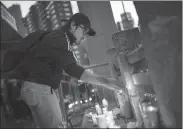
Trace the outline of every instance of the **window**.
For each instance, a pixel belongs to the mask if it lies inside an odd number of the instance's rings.
[[[70,19],[70,16],[69,16],[64,19],[68,20]]]
[[[43,30],[47,30],[47,26],[42,26],[41,29]]]
[[[70,11],[70,9],[68,8],[64,8],[64,11]]]
[[[54,30],[58,28],[59,28],[59,24],[56,24],[52,29]]]
[[[80,55],[77,55],[78,60],[80,57]]]
[[[77,50],[73,53],[78,54],[79,54],[79,51]]]
[[[32,24],[29,24],[28,27],[31,28],[32,26]]]
[[[43,28],[47,25],[45,24],[43,24],[42,27]]]
[[[57,24],[56,23],[55,28],[58,28],[59,26],[59,24]]]
[[[68,7],[70,5],[67,3],[63,3],[64,8],[65,7]]]
[[[31,22],[30,18],[28,21],[27,19],[28,24],[32,23]]]
[[[71,13],[65,13],[66,16],[71,16]]]
[[[47,14],[50,14],[50,11],[48,9]]]
[[[78,46],[74,46],[71,48],[76,49],[78,48]]]
[[[40,25],[42,25],[46,24],[46,21],[44,20],[43,19],[40,23]]]
[[[53,6],[52,4],[51,9],[54,9],[54,5]]]
[[[28,30],[33,31],[35,29],[32,27]]]
[[[56,17],[56,15],[54,14],[51,19],[55,19]]]
[[[56,18],[53,22],[53,25],[58,23],[58,20]]]
[[[55,12],[54,8],[51,12],[51,14],[54,14]]]

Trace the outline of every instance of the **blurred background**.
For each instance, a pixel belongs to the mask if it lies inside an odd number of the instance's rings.
[[[56,29],[64,25],[64,22],[61,20],[68,19],[74,14],[81,11],[79,9],[78,2],[76,1],[1,1],[4,5],[9,13],[12,15],[15,20],[16,24],[17,31],[22,35],[25,36],[29,33],[33,32],[38,29],[45,29],[43,30],[50,29]],[[115,23],[118,30],[122,30],[125,29],[124,23],[125,19],[125,15],[129,16],[128,17],[132,22],[132,26],[137,26],[138,22],[138,17],[134,6],[132,1],[110,1],[110,4],[112,11]],[[126,14],[125,13],[126,10]]]
[[[134,61],[130,62],[129,68],[133,67],[133,71],[131,79],[134,81],[134,87],[130,89],[139,94],[141,101],[146,104],[152,101],[162,105],[157,108],[163,107],[168,109],[158,110],[158,120],[162,125],[169,124],[172,120],[167,119],[167,114],[174,113],[178,122],[178,127],[182,123],[180,113],[182,109],[180,105],[182,100],[180,96],[182,95],[181,90],[181,56],[181,33],[179,29],[182,28],[182,15],[180,10],[182,10],[182,2],[163,2],[159,1],[155,2],[117,1],[1,1],[1,65],[7,48],[17,47],[19,42],[29,34],[38,30],[53,30],[60,29],[66,24],[68,19],[74,14],[79,12],[83,13],[89,17],[93,29],[97,32],[94,38],[88,37],[82,45],[72,47],[73,51],[76,56],[78,64],[83,67],[94,73],[111,79],[114,75],[123,82],[127,82],[120,69],[122,63],[112,62],[113,63],[110,67],[111,60],[114,59],[114,49],[129,56],[133,51],[138,49],[137,54],[141,60]],[[72,77],[64,73],[61,83],[61,88],[58,94],[61,95],[61,108],[65,107],[65,113],[69,116],[70,111],[74,114],[74,110],[79,109],[82,113],[93,104],[100,103],[103,98],[107,99],[110,105],[118,108],[120,105],[126,105],[124,113],[142,114],[142,111],[132,111],[132,109],[138,109],[141,103],[134,108],[129,94],[126,98],[127,91],[121,96],[122,100],[117,99],[113,91],[94,85],[84,82],[72,83]],[[30,111],[26,104],[21,101],[20,94],[20,86],[24,83],[20,80],[1,79],[1,113],[3,113],[1,120],[5,126],[21,128],[28,127],[35,127]],[[152,21],[156,23],[150,25],[153,31],[158,31],[153,33],[155,36],[152,43],[151,38],[146,30],[149,29],[148,26]],[[81,123],[82,117],[76,116],[71,123]],[[139,117],[144,116],[143,121],[147,120],[146,115],[141,114]],[[172,101],[165,106],[164,106],[166,101]],[[155,99],[157,94],[160,99]],[[158,80],[152,80],[154,76]],[[147,39],[143,42],[142,46],[142,39]],[[165,27],[165,21],[168,23]],[[155,117],[151,120],[157,120]],[[127,69],[126,65],[123,70]],[[158,26],[162,29],[157,29]],[[134,54],[131,54],[133,59]],[[129,102],[126,104],[126,99]],[[164,62],[166,58],[167,63]],[[120,104],[117,102],[124,102]],[[156,39],[158,44],[156,44]]]

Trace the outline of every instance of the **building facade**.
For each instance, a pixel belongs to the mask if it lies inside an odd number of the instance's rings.
[[[30,10],[26,17],[24,18],[23,19],[25,25],[28,29],[28,33],[31,33],[35,31],[39,28],[38,20],[38,16],[36,8],[36,5],[32,5],[30,8]]]
[[[14,17],[12,15],[4,5],[5,4],[1,3],[1,19],[5,21],[16,31],[19,30],[17,28],[16,21]]]
[[[13,17],[6,7],[2,2],[0,2],[1,4],[1,43],[12,41],[17,40],[21,40],[22,38],[22,37],[18,32],[18,31],[15,18]]]
[[[21,12],[20,5],[16,4],[14,5],[12,5],[12,6],[8,8],[8,10],[12,15],[15,19],[18,33],[23,37],[27,36],[28,32],[27,27],[24,26],[24,24],[22,20],[22,13]]]
[[[100,2],[92,1],[79,1],[77,2],[78,4],[79,12],[86,14],[89,18],[90,19],[92,28],[96,31],[96,36],[94,37],[89,37],[84,41],[85,47],[89,57],[90,63],[90,65],[101,64],[108,62],[109,62],[110,59],[109,58],[107,55],[107,49],[108,49],[113,47],[112,40],[112,34],[116,32],[117,32],[116,24],[115,23],[112,12],[111,6],[109,1],[98,1]],[[93,68],[93,72],[99,75],[105,76],[106,77],[110,77],[110,69],[108,65],[104,65],[99,67]]]
[[[24,21],[26,22],[24,23],[28,26],[29,32],[29,33],[33,32],[37,30],[53,30],[57,29],[61,27],[65,24],[65,22],[61,20],[69,19],[73,14],[72,11],[72,9],[70,1],[38,1],[37,3],[30,8],[30,12],[29,13],[26,17]]]

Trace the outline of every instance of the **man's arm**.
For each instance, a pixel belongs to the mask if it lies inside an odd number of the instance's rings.
[[[103,86],[109,89],[116,91],[120,90],[125,86],[118,86],[120,85],[119,81],[115,80],[116,79],[106,78],[92,73],[87,70],[86,70],[80,66],[76,65],[78,64],[73,63],[73,64],[67,66],[67,68],[65,68],[66,72],[67,73],[71,76],[77,78],[79,80],[80,80],[93,84],[95,84],[99,86]]]
[[[106,78],[92,73],[87,70],[85,70],[81,76],[80,80],[86,81],[86,82],[94,84],[103,86],[107,88],[115,91],[118,90],[122,89],[122,86],[118,86],[120,85],[119,81],[116,80],[111,78]]]

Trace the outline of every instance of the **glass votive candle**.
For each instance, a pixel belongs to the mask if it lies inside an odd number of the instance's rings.
[[[103,115],[98,115],[97,118],[97,120],[99,128],[107,128],[106,119],[105,120],[105,115],[101,114]]]
[[[91,115],[92,119],[94,125],[97,125],[97,117],[96,119],[97,115],[98,114],[93,114]]]

